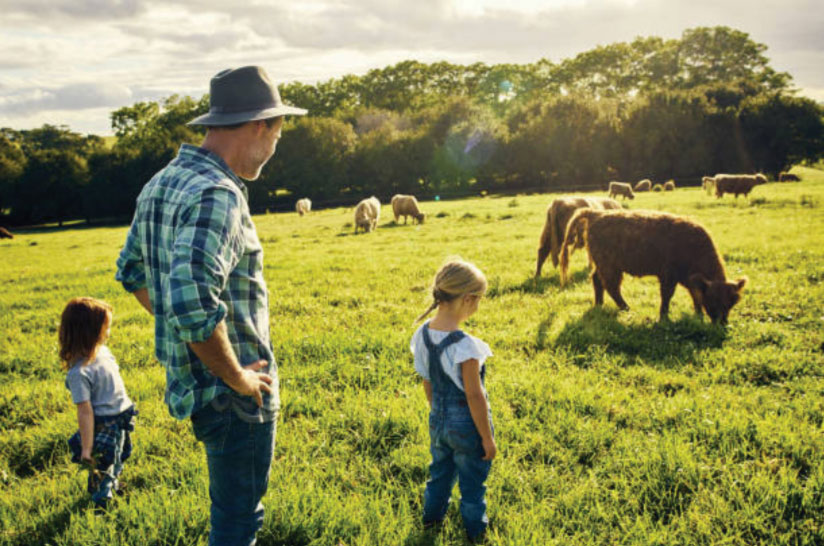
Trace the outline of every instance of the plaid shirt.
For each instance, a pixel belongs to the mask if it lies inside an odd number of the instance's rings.
[[[117,261],[117,278],[130,293],[147,286],[155,318],[156,356],[166,367],[167,384],[165,398],[172,416],[183,420],[222,394],[231,392],[224,382],[211,373],[188,346],[188,342],[202,342],[210,337],[218,323],[225,319],[229,339],[241,365],[247,365],[264,358],[270,364],[262,370],[273,378],[273,395],[264,395],[264,406],[261,412],[250,397],[233,396],[254,421],[269,421],[279,407],[277,369],[269,335],[268,294],[263,277],[263,252],[248,208],[246,188],[220,157],[204,149],[183,144],[177,157],[149,181],[138,197],[135,215],[124,246]]]
[[[134,430],[135,417],[140,412],[133,406],[118,415],[104,417],[94,416],[94,434],[92,454],[96,459],[98,469],[105,469],[112,464],[125,462],[130,456],[132,449],[132,445],[129,433]],[[72,455],[71,461],[75,463],[81,463],[82,445],[79,429],[68,441],[69,448]],[[124,435],[122,448],[119,453],[117,448],[123,434]]]

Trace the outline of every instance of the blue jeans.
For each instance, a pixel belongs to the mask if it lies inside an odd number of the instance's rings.
[[[429,421],[430,431],[430,451],[432,455],[432,462],[429,468],[430,475],[424,495],[423,519],[425,523],[436,522],[444,519],[450,500],[451,491],[457,479],[461,495],[460,509],[465,527],[470,538],[475,538],[485,531],[488,524],[485,496],[486,487],[484,483],[491,469],[491,461],[483,461],[484,452],[481,438],[477,431],[468,407],[464,405],[449,405],[431,410]]]
[[[240,419],[231,407],[219,412],[209,405],[191,416],[192,428],[197,439],[204,444],[207,456],[209,475],[209,491],[211,502],[210,518],[211,524],[209,539],[210,546],[250,546],[255,544],[257,532],[263,524],[264,512],[261,500],[267,489],[270,469],[275,444],[276,422],[248,423]]]

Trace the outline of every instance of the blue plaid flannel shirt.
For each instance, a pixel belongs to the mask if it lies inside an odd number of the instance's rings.
[[[156,357],[165,365],[167,381],[165,399],[172,416],[182,420],[230,390],[224,382],[211,373],[188,346],[188,342],[201,342],[209,338],[219,322],[225,319],[229,339],[242,366],[264,358],[269,364],[262,370],[273,378],[273,395],[264,395],[264,406],[260,411],[251,398],[235,395],[253,421],[270,421],[279,408],[277,368],[269,335],[268,294],[263,276],[263,251],[249,212],[246,187],[220,157],[202,148],[184,144],[175,158],[149,181],[138,196],[136,211],[124,246],[117,261],[117,278],[129,293],[147,286],[155,318]]]

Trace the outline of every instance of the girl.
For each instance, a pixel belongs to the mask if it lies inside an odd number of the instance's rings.
[[[475,313],[487,287],[487,282],[482,272],[471,263],[455,259],[445,264],[436,274],[432,291],[433,303],[416,321],[420,321],[437,308],[436,316],[421,326],[412,337],[411,349],[415,357],[415,369],[421,375],[430,409],[429,421],[432,462],[424,496],[423,523],[427,528],[441,523],[445,516],[456,477],[461,493],[460,509],[468,536],[474,542],[482,539],[488,524],[484,495],[486,488],[484,484],[497,450],[494,438],[491,414],[484,385],[485,368],[484,362],[492,353],[487,344],[459,329],[461,323]]]
[[[90,467],[88,490],[96,507],[104,509],[119,485],[118,477],[122,471],[122,464],[132,452],[130,435],[137,412],[125,389],[116,360],[104,343],[109,337],[113,311],[106,302],[82,296],[69,301],[62,314],[59,332],[60,358],[64,369],[68,371],[65,383],[77,408],[79,430],[68,440],[72,455],[72,461]]]

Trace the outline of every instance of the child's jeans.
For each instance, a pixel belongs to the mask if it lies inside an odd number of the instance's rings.
[[[192,428],[197,439],[204,444],[207,456],[209,476],[209,493],[211,501],[210,518],[211,523],[209,546],[250,546],[255,544],[257,532],[263,524],[264,510],[261,500],[267,489],[270,469],[275,444],[276,422],[252,423],[244,422],[230,407],[220,411],[208,405],[191,416]]]
[[[429,419],[430,433],[430,449],[433,459],[429,468],[430,478],[427,483],[424,497],[423,520],[426,523],[438,522],[444,519],[450,499],[451,491],[457,478],[461,496],[460,509],[469,538],[476,538],[484,532],[488,524],[485,496],[486,487],[484,483],[491,469],[491,461],[482,460],[484,453],[482,442],[465,401],[462,404],[453,402],[440,408],[433,406]]]

